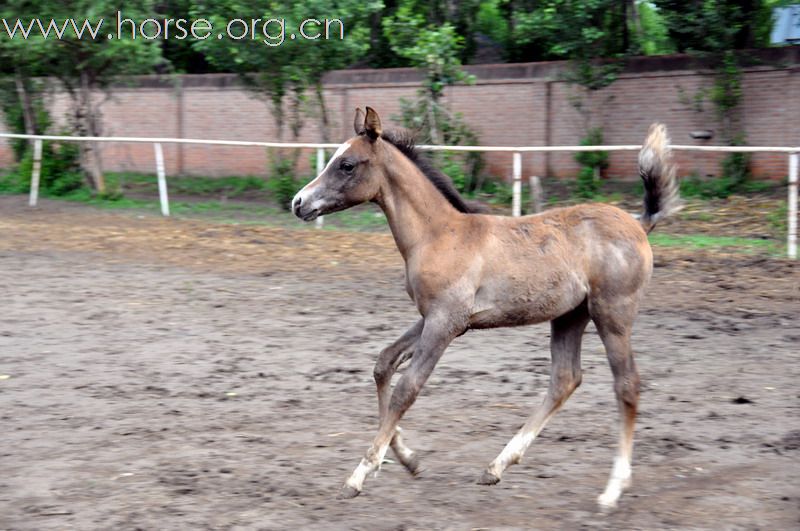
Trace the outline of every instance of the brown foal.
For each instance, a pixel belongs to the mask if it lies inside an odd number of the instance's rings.
[[[460,198],[448,179],[418,156],[409,137],[383,132],[378,114],[368,106],[366,114],[356,110],[355,136],[340,147],[321,174],[296,194],[291,205],[296,216],[306,221],[368,201],[376,202],[385,214],[406,267],[406,289],[423,317],[379,355],[374,369],[381,423],[370,448],[343,487],[341,497],[354,497],[361,492],[366,475],[378,469],[390,445],[400,462],[414,475],[419,468],[417,457],[403,442],[398,422],[411,406],[450,342],[470,329],[526,325],[550,321],[552,366],[549,387],[543,402],[484,472],[478,483],[489,485],[497,483],[507,467],[518,462],[547,422],[581,383],[580,353],[582,334],[592,319],[607,351],[621,416],[619,448],[606,489],[597,500],[602,507],[614,507],[624,489],[630,485],[633,436],[639,393],[639,379],[630,344],[633,321],[652,271],[652,254],[646,234],[658,220],[678,207],[677,189],[664,126],[653,124],[638,160],[645,187],[644,211],[640,220],[611,205],[589,204],[550,210],[541,214],[516,218],[478,214]],[[410,360],[408,368],[392,390],[389,384],[399,365]]]

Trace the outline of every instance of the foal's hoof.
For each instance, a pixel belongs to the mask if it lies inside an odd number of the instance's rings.
[[[597,499],[598,508],[601,513],[606,514],[613,512],[618,508],[619,494],[615,496],[613,494],[603,493]]]
[[[405,468],[412,476],[417,477],[421,473],[423,469],[422,469],[419,457],[415,454],[408,459],[401,462]]]
[[[501,479],[496,476],[487,470],[482,475],[477,482],[478,484],[483,485],[487,485],[489,486],[497,484]]]
[[[608,502],[602,501],[598,499],[597,506],[599,513],[604,514],[609,514],[614,512],[618,507],[617,502]]]
[[[344,485],[339,492],[336,499],[342,500],[351,499],[356,497],[362,492],[348,485]]]

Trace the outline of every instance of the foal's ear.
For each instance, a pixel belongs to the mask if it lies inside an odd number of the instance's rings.
[[[365,120],[363,111],[359,108],[356,108],[355,113],[354,122],[354,126],[355,134],[359,135],[365,132],[365,126],[364,124]]]
[[[373,141],[380,137],[382,130],[380,118],[375,110],[367,105],[366,110],[366,116],[364,122],[364,129],[368,137]]]

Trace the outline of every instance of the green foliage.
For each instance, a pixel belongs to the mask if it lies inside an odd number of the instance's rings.
[[[609,155],[607,151],[590,151],[586,152],[578,152],[574,158],[582,166],[578,174],[577,185],[575,193],[578,197],[589,199],[594,198],[598,192],[600,187],[599,175],[602,170],[608,167],[608,161]],[[603,145],[603,133],[601,128],[592,128],[585,137],[581,139],[580,145],[584,146],[597,145]]]
[[[228,177],[195,177],[173,178],[169,181],[170,190],[177,194],[198,195],[223,195],[227,197],[238,197],[255,191],[259,191],[266,188],[266,183],[263,178],[259,177],[251,176],[240,177],[236,176]],[[153,182],[155,186],[155,180]]]
[[[290,211],[292,199],[300,187],[301,182],[295,175],[293,161],[287,158],[278,157],[273,154],[270,158],[270,175],[267,183],[267,187],[272,193],[275,199],[284,210]]]
[[[725,199],[734,193],[735,189],[732,180],[725,176],[716,178],[710,178],[704,179],[695,174],[681,180],[680,185],[680,192],[682,196],[689,197],[699,197],[705,199],[720,198]]]
[[[89,80],[93,88],[105,86],[118,76],[151,72],[162,60],[158,41],[139,38],[107,39],[108,29],[102,29],[93,39],[87,26],[81,27],[84,17],[96,26],[101,17],[105,20],[104,28],[116,20],[116,13],[121,8],[118,2],[108,0],[6,0],[0,10],[0,15],[13,24],[18,18],[26,23],[37,16],[45,22],[52,18],[59,22],[72,17],[84,31],[79,39],[72,26],[68,26],[63,38],[57,41],[52,33],[46,40],[38,31],[33,31],[27,39],[7,37],[0,39],[0,58],[7,57],[23,68],[28,75],[49,75],[57,78],[65,84],[68,90],[76,90],[80,85],[81,74],[91,73]],[[155,0],[127,0],[123,9],[125,18],[141,21],[158,14]]]
[[[745,58],[733,50],[767,44],[769,31],[772,25],[771,12],[773,1],[738,2],[730,0],[705,0],[687,3],[677,0],[656,0],[665,21],[669,35],[679,51],[699,54],[710,64],[714,71],[713,83],[707,91],[698,91],[692,99],[684,97],[684,103],[688,103],[698,112],[703,112],[703,99],[707,96],[713,107],[715,117],[720,127],[722,139],[729,145],[745,145],[745,134],[741,127],[740,106],[743,97],[741,61]],[[744,188],[750,177],[749,164],[750,156],[742,153],[731,153],[722,161],[722,176],[716,183],[702,187],[700,193],[723,197]]]
[[[84,187],[84,179],[78,163],[78,149],[75,144],[67,143],[59,144],[49,141],[43,141],[40,177],[40,194],[44,196],[62,196]],[[30,190],[30,186],[33,164],[33,149],[29,147],[24,153],[20,162],[15,170],[0,178],[0,191],[8,193],[26,193]]]
[[[51,18],[56,25],[60,21],[65,29],[61,38],[55,38],[52,26],[47,26],[50,30],[49,37],[34,29],[26,38],[0,38],[0,70],[11,70],[5,64],[14,65],[14,76],[30,86],[29,80],[37,76],[46,76],[57,79],[70,98],[71,114],[70,124],[77,135],[100,136],[99,98],[92,97],[92,91],[105,88],[121,76],[149,73],[159,66],[164,66],[159,41],[140,38],[107,38],[109,24],[115,20],[120,7],[118,2],[110,0],[64,0],[57,2],[46,0],[6,0],[0,7],[0,17],[10,21],[12,28],[18,19],[25,27],[37,18],[46,25]],[[85,170],[88,180],[100,193],[104,192],[104,182],[98,156],[91,143],[83,146]],[[155,0],[128,0],[124,7],[124,16],[133,20],[143,21],[157,13]],[[66,25],[70,18],[76,25]],[[101,27],[101,20],[105,21],[105,27]]]
[[[555,0],[535,1],[531,0],[512,4],[512,30],[510,39],[512,46],[520,49],[511,56],[524,50],[538,55],[543,59],[573,59],[583,63],[599,57],[616,57],[630,52],[633,46],[626,18],[627,12],[627,2],[623,3],[613,0]]]
[[[495,179],[486,181],[481,191],[489,196],[489,202],[496,205],[510,206],[512,204],[513,196],[513,186],[500,179],[494,180]]]
[[[463,46],[463,38],[456,33],[454,26],[447,23],[437,27],[427,24],[423,18],[406,6],[401,6],[395,17],[384,21],[384,28],[388,35],[394,51],[424,73],[423,88],[419,90],[415,100],[400,99],[401,113],[398,119],[403,125],[414,132],[418,142],[449,145],[478,144],[478,137],[465,122],[461,114],[452,112],[442,102],[445,87],[461,82],[472,83],[475,78],[463,71],[459,58],[459,53]],[[473,192],[479,185],[479,176],[483,165],[480,153],[460,153],[434,154],[431,157],[444,173],[451,177],[458,189],[463,192]]]
[[[750,159],[750,154],[746,153],[731,153],[723,159],[722,166],[722,175],[731,183],[731,187],[735,190],[742,190],[746,182],[750,180],[751,174],[749,165]]]
[[[577,179],[575,192],[575,196],[586,199],[591,199],[595,197],[599,190],[600,186],[599,180],[596,176],[596,170],[593,168],[584,166],[580,168]]]
[[[242,82],[270,101],[280,129],[283,127],[285,117],[284,98],[291,93],[296,106],[303,103],[305,92],[314,84],[319,82],[326,71],[349,66],[365,54],[369,46],[369,28],[364,23],[369,16],[381,7],[381,2],[363,2],[352,0],[308,0],[301,2],[266,0],[245,1],[241,0],[194,0],[191,9],[192,17],[209,19],[215,27],[224,27],[233,14],[243,14],[266,21],[277,16],[285,19],[286,36],[282,42],[278,39],[210,39],[194,41],[193,46],[205,56],[209,63],[221,70],[238,73]],[[345,38],[290,39],[291,28],[298,28],[303,21],[309,19],[324,20],[333,16],[343,21]],[[299,129],[299,106],[289,116],[293,133]],[[270,29],[273,35],[280,35],[276,25]]]
[[[476,20],[476,31],[488,37],[493,41],[507,46],[509,31],[509,22],[503,12],[509,2],[502,0],[481,1],[478,10]]]
[[[13,78],[9,77],[0,77],[0,112],[3,116],[10,132],[21,134],[26,134],[22,104],[19,99]],[[37,98],[32,102],[34,107],[35,132],[40,134],[46,131],[50,124],[50,119],[41,98]],[[16,162],[21,160],[28,146],[29,141],[24,139],[9,139]],[[32,91],[34,83],[30,80],[24,80],[26,84]],[[35,83],[37,87],[42,83]]]
[[[462,70],[459,54],[464,45],[464,38],[456,32],[455,27],[448,23],[437,26],[428,23],[419,15],[412,12],[404,6],[399,9],[395,17],[384,21],[384,30],[388,35],[393,50],[400,56],[408,60],[411,65],[425,72],[425,88],[436,100],[442,93],[445,86],[463,82],[471,82],[475,79]]]
[[[784,202],[779,208],[768,213],[767,218],[770,225],[779,235],[785,235],[787,231],[788,203]]]
[[[654,0],[667,27],[667,33],[679,52],[693,52],[722,53],[728,50],[750,48],[769,45],[769,30],[772,26],[771,13],[772,1],[754,0],[743,2],[736,0],[701,0],[689,2],[682,0]]]
[[[604,169],[608,167],[609,152],[605,151],[587,151],[583,152],[578,152],[574,157],[577,162],[584,166],[592,168]],[[602,128],[592,128],[580,142],[580,146],[603,145],[604,139]]]
[[[705,199],[726,198],[734,194],[747,194],[769,192],[777,186],[773,181],[755,181],[750,179],[747,154],[737,153],[731,153],[723,162],[724,172],[722,176],[714,178],[703,178],[696,174],[683,178],[680,183],[680,192],[683,197],[697,197]]]
[[[721,121],[728,119],[731,112],[738,107],[741,102],[743,94],[741,84],[742,72],[735,55],[732,50],[727,50],[723,54],[719,64],[713,85],[710,92],[710,100],[714,104],[718,119]]]
[[[451,145],[475,145],[479,143],[477,136],[465,122],[461,113],[452,113],[444,105],[432,103],[429,99],[421,96],[416,100],[410,101],[404,98],[400,99],[401,111],[400,117],[392,117],[414,132],[418,143],[429,143]],[[449,176],[459,191],[467,193],[475,191],[479,187],[481,173],[484,167],[483,159],[479,152],[432,152],[427,155],[443,173]],[[436,131],[437,138],[433,138],[432,131]]]
[[[664,18],[658,9],[649,1],[636,2],[639,16],[639,22],[641,26],[640,43],[641,52],[646,55],[657,55],[674,53],[676,50],[674,43],[670,40]]]
[[[262,177],[252,176],[233,176],[217,177],[195,176],[169,176],[168,181],[169,195],[188,196],[223,196],[227,198],[243,197],[266,189],[266,182]],[[157,178],[154,174],[127,172],[117,172],[107,174],[107,181],[109,188],[136,192],[157,194]]]
[[[475,12],[483,11],[485,4],[493,3],[500,5],[505,4],[508,0],[495,0],[491,2],[476,0],[461,0],[457,2],[450,0],[385,0],[379,9],[370,17],[369,24],[371,30],[370,39],[370,47],[367,61],[370,66],[379,68],[412,66],[407,56],[399,52],[396,45],[395,23],[400,20],[420,20],[432,27],[438,27],[446,24],[450,25],[463,40],[457,54],[460,63],[467,62],[472,56],[476,48],[476,40],[478,36],[480,21]],[[403,40],[413,43],[413,38],[409,40],[404,35]]]
[[[689,235],[675,235],[662,233],[655,231],[648,235],[651,245],[659,246],[678,247],[701,249],[723,249],[750,254],[755,253],[781,254],[785,252],[783,246],[775,240],[725,236],[714,236],[701,234]]]

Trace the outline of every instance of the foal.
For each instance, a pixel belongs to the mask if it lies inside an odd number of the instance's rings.
[[[633,435],[639,395],[639,379],[630,343],[633,322],[652,271],[652,254],[646,235],[659,219],[677,208],[677,190],[665,127],[653,124],[638,160],[645,189],[644,211],[639,221],[616,207],[597,203],[550,210],[545,213],[517,218],[476,214],[460,197],[448,179],[418,156],[409,138],[382,132],[379,115],[368,106],[366,116],[357,108],[354,125],[356,136],[341,145],[321,174],[297,193],[292,202],[293,214],[306,221],[368,201],[376,202],[385,214],[406,267],[406,289],[422,317],[396,341],[381,352],[374,369],[381,423],[371,446],[344,486],[340,496],[347,498],[360,494],[366,476],[378,468],[390,445],[400,462],[414,475],[419,469],[417,457],[403,442],[398,422],[414,401],[451,340],[471,329],[525,325],[550,321],[552,365],[549,388],[542,404],[487,468],[478,483],[495,485],[509,466],[518,462],[542,428],[581,383],[580,351],[582,335],[590,319],[594,322],[608,355],[621,417],[618,453],[605,491],[597,498],[601,507],[614,508],[623,490],[630,485]],[[410,366],[391,391],[390,381],[398,366],[410,359]]]

